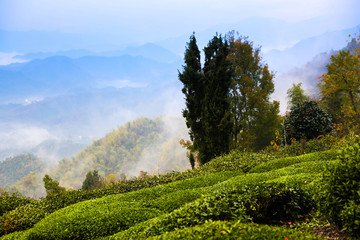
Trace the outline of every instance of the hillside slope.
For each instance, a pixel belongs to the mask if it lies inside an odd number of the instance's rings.
[[[32,224],[23,225],[16,221],[7,226],[7,230],[3,228],[3,233],[18,230],[28,230],[5,235],[1,239],[100,239],[195,239],[232,239],[241,237],[259,239],[319,239],[319,237],[309,233],[299,232],[288,227],[288,222],[303,221],[304,216],[308,215],[315,205],[312,199],[319,187],[321,173],[326,165],[336,163],[337,152],[317,152],[296,157],[278,158],[268,154],[233,152],[229,155],[215,159],[202,167],[195,170],[140,179],[132,185],[125,182],[115,187],[120,191],[115,192],[102,190],[93,193],[93,199],[73,204],[66,204],[49,214],[44,213],[43,217],[32,218]],[[35,207],[17,209],[3,215],[0,220],[4,224],[10,217],[15,221]],[[81,192],[69,194],[61,201],[73,199],[73,203],[76,195],[85,197],[86,192]],[[135,189],[140,182],[146,187],[137,191],[127,192]],[[127,184],[127,190],[120,188],[122,184]],[[42,206],[49,206],[51,199],[45,199],[48,203]]]

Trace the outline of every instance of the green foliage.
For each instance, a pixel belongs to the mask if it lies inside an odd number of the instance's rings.
[[[15,233],[8,234],[2,237],[1,236],[1,240],[13,240],[26,239],[27,237],[27,232],[13,232]]]
[[[53,172],[56,179],[60,179],[64,187],[71,187],[77,189],[81,188],[86,175],[89,171],[98,170],[99,174],[105,176],[114,173],[118,178],[122,174],[133,170],[133,166],[136,164],[144,150],[149,147],[153,146],[162,131],[162,126],[161,119],[159,118],[153,120],[143,117],[127,123],[123,126],[111,132],[104,137],[95,141],[84,150],[77,154],[77,155],[73,160],[65,159],[61,160],[58,166]],[[179,161],[177,158],[175,160]]]
[[[66,191],[64,187],[60,187],[59,184],[59,182],[49,177],[50,176],[46,174],[43,179],[45,190],[46,188],[47,197],[57,197],[55,196],[65,192]]]
[[[330,135],[325,136],[309,140],[305,142],[303,141],[292,141],[291,145],[286,145],[282,147],[276,152],[271,151],[273,155],[277,157],[296,156],[309,153],[315,152],[319,152],[329,150],[333,148],[337,145],[338,145],[340,140],[335,137]]]
[[[291,109],[290,115],[286,118],[285,123],[286,138],[299,140],[304,138],[308,140],[318,137],[320,135],[325,135],[329,133],[332,129],[332,122],[329,115],[323,110],[319,107],[317,103],[312,101],[308,101],[294,106]]]
[[[346,204],[340,214],[341,214],[340,217],[342,221],[343,227],[344,229],[348,231],[350,235],[359,238],[360,236],[360,205],[359,203],[352,200],[351,200],[346,203]]]
[[[112,237],[109,239],[141,239],[173,231],[177,228],[183,228],[202,224],[209,220],[238,220],[242,222],[254,221],[265,222],[271,219],[282,220],[290,220],[298,218],[312,209],[313,202],[309,196],[304,192],[298,189],[289,187],[280,184],[264,184],[260,185],[244,186],[241,188],[230,188],[210,194],[205,195],[201,198],[174,211],[169,214],[161,216],[135,226]]]
[[[20,234],[13,234],[21,239],[28,239],[30,234],[39,239],[46,236],[50,238],[91,238],[116,234],[107,238],[116,239],[140,239],[173,231],[177,228],[181,229],[191,226],[200,225],[209,220],[239,220],[243,222],[253,221],[270,223],[302,219],[313,206],[311,195],[317,194],[320,184],[319,177],[326,164],[333,164],[337,162],[335,152],[314,153],[290,158],[274,159],[274,154],[264,153],[250,153],[238,151],[233,151],[228,155],[219,157],[196,169],[183,172],[174,172],[163,175],[128,180],[106,188],[87,191],[82,190],[74,191],[67,191],[54,197],[49,197],[21,206],[9,212],[5,212],[0,218],[0,235],[8,234],[4,237],[12,238],[11,232],[28,230]],[[348,204],[342,215],[344,219],[356,219],[357,205]],[[121,213],[128,214],[127,208],[132,209],[142,209],[136,212],[134,223],[118,220]],[[118,212],[117,216],[110,217],[111,221],[106,219],[108,211]],[[99,228],[98,233],[92,233],[95,228]],[[57,219],[61,220],[57,227]],[[124,224],[119,228],[118,223]]]
[[[360,101],[360,51],[353,49],[353,51],[345,50],[340,51],[335,55],[331,55],[331,61],[327,66],[327,73],[322,76],[321,82],[319,85],[323,99],[322,100],[326,107],[332,115],[336,123],[341,124],[344,132],[347,133],[352,130],[360,131],[360,111],[359,107]],[[353,39],[352,45],[359,45],[358,39]]]
[[[17,155],[13,157],[8,158],[3,161],[0,161],[0,187],[9,186],[13,185],[31,172],[40,172],[43,168],[43,161],[32,154],[20,154],[22,155]]]
[[[28,204],[10,212],[5,213],[0,219],[0,236],[6,233],[25,230],[31,227],[42,219],[47,215],[57,210],[85,200],[93,199],[116,194],[130,192],[142,189],[139,193],[139,198],[135,198],[135,200],[144,199],[146,195],[150,195],[152,199],[159,197],[161,193],[165,193],[174,192],[174,189],[189,189],[197,187],[201,187],[210,186],[239,174],[240,173],[232,172],[219,173],[209,176],[194,178],[201,173],[194,173],[190,171],[183,172],[185,173],[174,172],[159,176],[151,176],[145,179],[133,179],[108,188],[99,189],[88,191],[67,191],[54,197],[48,197],[34,204]],[[171,182],[174,182],[172,186],[156,188],[151,190],[152,187]],[[145,195],[141,192],[146,192],[150,191]],[[179,180],[186,180],[184,181],[175,182]],[[188,180],[184,179],[191,178]],[[145,188],[150,188],[149,190]]]
[[[0,217],[0,236],[17,231],[22,231],[32,227],[32,226],[45,217],[46,213],[46,209],[38,202],[31,203],[21,206],[14,210],[7,212]]]
[[[179,72],[179,79],[183,84],[182,92],[185,96],[186,109],[183,110],[183,116],[186,120],[186,124],[189,130],[189,135],[194,144],[196,148],[203,132],[203,128],[201,122],[197,120],[200,119],[202,112],[202,108],[201,103],[204,99],[204,95],[203,76],[201,72],[200,53],[196,41],[194,33],[191,37],[186,49],[184,58],[185,62],[185,66],[183,66],[183,73]]]
[[[301,87],[302,83],[301,82],[297,84],[293,84],[292,88],[288,89],[287,92],[287,98],[289,99],[288,103],[288,107],[289,109],[293,107],[294,106],[301,104],[310,100],[310,96],[306,95],[304,91]]]
[[[229,152],[230,146],[232,122],[231,123],[230,103],[228,98],[232,80],[231,81],[232,70],[231,65],[227,58],[229,51],[228,42],[221,37],[215,36],[213,38],[204,49],[205,61],[203,69],[204,77],[204,83],[205,91],[204,98],[202,103],[203,109],[201,116],[201,120],[203,128],[203,135],[200,137],[205,140],[198,146],[199,154],[199,160],[202,165],[213,158],[222,154]]]
[[[174,192],[164,195],[152,201],[151,205],[147,205],[156,208],[162,211],[167,213],[171,212],[180,207],[197,199],[201,197],[201,195],[207,192],[207,188],[193,188],[195,189],[190,188],[190,189],[183,190],[179,190],[175,189]]]
[[[247,39],[240,36],[235,37],[235,32],[233,31],[227,35],[229,44],[229,51],[228,59],[231,63],[234,73],[232,77],[232,82],[230,94],[231,112],[233,119],[232,140],[234,149],[240,147],[248,149],[261,149],[269,144],[275,130],[280,128],[279,113],[279,102],[270,103],[269,98],[274,89],[274,85],[273,80],[274,74],[270,72],[268,66],[262,62],[260,54],[260,48],[254,47],[252,42]]]
[[[102,180],[102,179],[98,173],[97,169],[92,172],[90,170],[87,174],[85,179],[82,185],[82,190],[87,190],[98,189],[103,187]]]
[[[360,139],[358,135],[356,141],[353,145],[346,147],[340,151],[339,160],[340,160],[336,165],[330,166],[323,176],[323,189],[319,197],[319,207],[324,214],[328,217],[330,221],[335,223],[342,227],[345,227],[354,237],[360,237],[360,221],[359,217],[360,203]]]
[[[179,74],[179,79],[184,85],[182,90],[185,95],[186,109],[182,112],[189,130],[189,134],[194,146],[194,150],[198,152],[198,159],[200,164],[204,164],[213,158],[229,151],[230,137],[231,130],[230,107],[228,96],[230,90],[231,78],[231,71],[229,63],[226,59],[229,51],[227,43],[222,37],[215,36],[204,49],[205,59],[204,67],[201,69],[200,57],[200,53],[196,44],[196,37],[192,35],[186,49],[185,56],[185,66],[183,66],[183,72]]]
[[[126,229],[135,224],[154,217],[160,214],[161,212],[155,209],[141,208],[142,207],[133,206],[129,203],[125,206],[120,205],[117,203],[112,203],[105,206],[91,204],[83,205],[78,205],[75,207],[66,208],[51,215],[38,223],[29,231],[27,239],[33,240],[44,239],[94,239],[95,237],[107,235]],[[67,211],[67,215],[63,213]],[[83,214],[79,214],[80,211]]]
[[[278,227],[265,225],[261,225],[252,223],[243,223],[240,221],[208,221],[203,224],[199,226],[192,227],[184,229],[180,229],[170,232],[166,232],[158,236],[147,238],[157,240],[186,239],[206,239],[210,240],[221,239],[225,240],[236,239],[266,239],[270,240],[277,239],[296,239],[303,240],[318,239],[320,237],[309,234],[307,234],[283,227]]]
[[[275,159],[261,164],[257,166],[250,170],[250,172],[254,173],[259,172],[266,172],[286,167],[294,164],[303,163],[301,162],[315,161],[319,162],[320,161],[329,161],[334,160],[336,159],[338,154],[335,152],[329,151],[325,151],[327,152],[316,152],[299,156],[295,157],[291,157]]]
[[[4,213],[15,209],[19,207],[35,201],[35,200],[28,198],[23,197],[21,194],[17,193],[13,193],[11,194],[7,192],[4,192],[0,194],[0,216],[4,214]]]
[[[225,171],[238,171],[246,173],[247,172],[254,167],[273,158],[272,154],[262,153],[255,153],[237,150],[232,150],[230,153],[216,158],[200,167],[197,171],[209,173]]]

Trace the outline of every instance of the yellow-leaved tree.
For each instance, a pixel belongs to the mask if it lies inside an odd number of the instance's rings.
[[[340,51],[335,55],[330,56],[331,61],[327,66],[327,73],[321,76],[321,81],[319,85],[321,92],[323,102],[329,112],[332,116],[335,123],[346,133],[350,131],[355,131],[360,132],[360,52],[359,47],[360,37],[356,38],[353,38],[346,49]]]

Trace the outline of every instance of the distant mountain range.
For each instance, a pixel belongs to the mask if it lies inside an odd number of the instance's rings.
[[[166,63],[170,63],[178,61],[182,59],[179,55],[177,55],[170,51],[158,45],[152,43],[148,43],[143,45],[134,47],[134,46],[127,47],[127,48],[122,50],[110,51],[96,52],[82,49],[62,51],[50,52],[41,52],[29,53],[16,56],[15,58],[25,60],[42,59],[54,56],[64,56],[72,58],[78,58],[86,56],[109,57],[117,57],[126,55],[133,56],[140,56],[159,62]]]
[[[0,159],[25,151],[40,154],[41,158],[51,157],[59,160],[60,156],[70,157],[81,147],[127,121],[143,116],[152,117],[168,114],[180,115],[184,105],[184,101],[177,75],[183,64],[182,57],[191,33],[160,41],[141,45],[117,44],[118,40],[106,41],[99,38],[74,34],[67,34],[55,31],[16,32],[0,30],[0,52],[18,52],[16,58],[25,62],[0,66],[0,136]],[[315,86],[309,82],[321,72],[326,64],[326,54],[305,66],[307,62],[320,53],[344,48],[349,35],[359,31],[359,27],[335,31],[336,23],[331,27],[312,20],[295,24],[273,19],[249,19],[238,23],[221,25],[201,32],[195,32],[201,50],[216,33],[224,33],[234,29],[254,42],[254,46],[263,45],[263,58],[271,70],[277,72],[275,80],[276,91],[273,98],[286,105],[286,91],[293,81],[306,81],[308,86]],[[54,146],[60,146],[57,150]]]
[[[160,47],[153,44],[148,44],[137,49],[129,49],[116,53],[104,53],[104,55],[133,54],[116,56],[79,56],[73,59],[69,56],[46,56],[23,63],[17,63],[4,66],[0,66],[0,133],[3,137],[0,142],[0,157],[4,158],[25,152],[31,152],[37,154],[43,158],[55,158],[70,157],[83,147],[94,139],[102,136],[112,129],[126,122],[141,116],[154,117],[176,111],[179,116],[182,107],[181,84],[177,79],[177,75],[182,63],[179,57]],[[26,128],[32,129],[32,134],[21,135]],[[22,145],[15,139],[19,137],[25,139]],[[76,53],[68,50],[65,55],[70,55]],[[38,139],[42,139],[48,143],[39,142]],[[148,58],[140,55],[142,51]],[[7,136],[13,136],[6,141]],[[157,58],[163,62],[153,60]],[[86,54],[90,52],[81,51]]]
[[[265,59],[270,66],[274,70],[283,72],[289,70],[294,67],[298,67],[304,64],[320,53],[328,52],[332,50],[337,50],[341,49],[345,47],[347,43],[346,41],[350,39],[349,35],[353,36],[360,33],[360,24],[359,26],[352,28],[337,31],[327,32],[321,35],[315,36],[301,41],[297,43],[291,47],[283,50],[273,50],[263,55]]]
[[[37,59],[24,63],[18,63],[4,66],[0,66],[0,104],[15,103],[23,103],[27,99],[39,99],[72,93],[87,91],[95,88],[116,87],[114,88],[131,87],[139,87],[151,84],[160,84],[163,82],[175,81],[177,77],[177,71],[181,66],[181,61],[177,61],[169,63],[160,62],[141,56],[122,55],[115,57],[89,56],[77,58],[73,58],[61,56],[54,56],[43,59]]]

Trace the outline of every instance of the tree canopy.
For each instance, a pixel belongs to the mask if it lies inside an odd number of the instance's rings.
[[[293,138],[297,140],[304,139],[309,140],[317,137],[320,135],[324,135],[328,133],[332,130],[332,121],[329,115],[323,110],[319,106],[316,102],[312,101],[308,101],[303,103],[298,104],[292,107],[289,115],[285,121],[286,138],[289,139]]]
[[[268,145],[273,136],[275,131],[280,125],[280,120],[278,116],[279,112],[279,102],[269,102],[270,95],[274,92],[274,86],[273,79],[274,75],[269,69],[267,65],[263,63],[260,55],[261,47],[254,47],[252,42],[248,40],[248,38],[237,35],[232,31],[227,35],[229,43],[229,52],[228,59],[231,63],[234,70],[230,94],[231,108],[231,112],[233,119],[233,127],[232,131],[233,139],[233,148],[242,147],[260,149]]]
[[[327,72],[321,78],[319,85],[321,91],[322,99],[326,107],[331,114],[337,124],[339,124],[347,131],[354,130],[352,126],[357,126],[356,130],[360,132],[360,49],[353,46],[359,46],[359,39],[353,39],[348,48],[340,51],[336,54],[331,56],[331,61],[327,66]]]
[[[225,39],[215,36],[204,49],[204,66],[201,68],[200,52],[197,46],[195,35],[191,36],[185,52],[183,71],[179,73],[179,79],[183,84],[183,92],[185,96],[186,107],[183,112],[193,145],[193,151],[197,152],[197,158],[201,165],[216,156],[226,153],[233,148],[244,148],[261,149],[268,145],[272,139],[275,131],[280,127],[279,108],[279,102],[269,102],[270,94],[274,91],[273,74],[262,60],[260,56],[260,48],[254,48],[253,43],[242,37],[236,36],[234,32],[230,32]],[[193,164],[193,154],[189,154],[190,160]]]
[[[179,80],[183,83],[183,87],[182,91],[185,95],[186,107],[183,111],[183,115],[186,121],[190,137],[194,144],[194,148],[198,153],[198,160],[202,165],[216,156],[229,151],[231,127],[231,121],[229,97],[229,92],[231,81],[231,71],[230,64],[227,59],[229,49],[226,41],[220,36],[215,36],[204,49],[205,59],[204,67],[201,69],[200,56],[200,52],[198,49],[195,36],[192,35],[185,51],[185,64],[182,72],[179,72]]]
[[[310,100],[310,98],[301,87],[302,83],[301,82],[297,84],[294,84],[293,82],[293,86],[291,88],[287,90],[288,106],[289,109],[292,108],[292,107]]]

